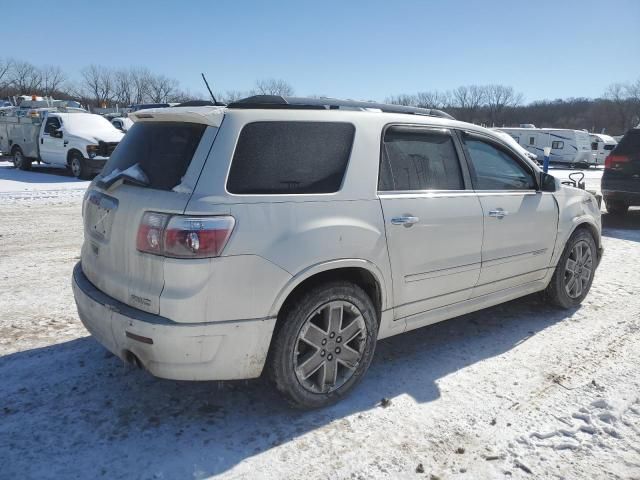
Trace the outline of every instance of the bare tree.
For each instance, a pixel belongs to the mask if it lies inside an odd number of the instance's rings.
[[[81,72],[83,86],[86,90],[90,99],[98,105],[108,104],[113,100],[114,94],[114,75],[112,71],[105,67],[97,65],[91,65],[84,68]]]
[[[618,119],[624,130],[626,130],[634,126],[633,122],[634,113],[633,102],[630,97],[633,93],[633,88],[630,84],[620,83],[614,83],[608,87],[605,93],[605,97],[610,103],[618,118]]]
[[[12,61],[12,66],[9,77],[11,85],[20,93],[25,94],[34,94],[38,92],[42,84],[42,73],[37,67],[27,62],[19,61]]]
[[[134,85],[133,76],[130,70],[124,69],[114,71],[114,99],[117,104],[125,106],[129,105],[133,103],[133,95]]]
[[[518,93],[511,87],[493,84],[485,86],[486,104],[489,111],[489,118],[491,125],[495,125],[498,121],[503,111],[508,107],[517,107],[522,101],[522,94]]]
[[[289,83],[284,80],[280,79],[273,79],[269,79],[257,80],[255,88],[252,93],[259,95],[275,95],[290,96],[294,94],[294,89]]]
[[[0,58],[0,90],[2,90],[8,86],[10,82],[10,78],[11,70],[13,63],[10,59],[6,59]]]
[[[449,92],[429,91],[424,92],[419,92],[416,94],[417,102],[417,106],[422,108],[441,109],[449,107],[451,104],[451,95]]]
[[[398,95],[393,95],[386,98],[385,102],[389,104],[405,106],[417,106],[417,100],[415,95],[405,94],[400,94]]]
[[[41,69],[42,75],[42,93],[47,96],[52,96],[59,91],[66,80],[66,75],[59,66],[46,66]]]
[[[149,98],[152,103],[165,103],[176,92],[179,83],[174,79],[169,78],[163,75],[155,75],[150,77],[149,88]]]
[[[239,100],[248,96],[249,96],[249,93],[238,90],[228,90],[223,94],[216,95],[217,99],[225,103],[231,103]]]

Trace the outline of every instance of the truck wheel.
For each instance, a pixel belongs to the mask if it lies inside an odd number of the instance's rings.
[[[592,284],[597,264],[597,252],[595,240],[587,230],[579,229],[573,233],[566,245],[546,292],[553,303],[565,309],[577,306],[584,300]]]
[[[628,211],[629,205],[623,203],[619,201],[605,200],[605,205],[607,210],[609,214],[614,215],[624,215]]]
[[[12,151],[14,167],[25,171],[30,170],[32,165],[32,161],[25,157],[20,147],[16,146]]]
[[[268,366],[270,376],[277,390],[284,395],[293,406],[304,409],[324,407],[336,402],[349,393],[360,381],[369,367],[375,349],[378,325],[374,306],[370,298],[359,286],[343,281],[335,281],[320,286],[302,295],[283,314],[274,333]]]
[[[87,179],[89,175],[85,160],[82,155],[76,152],[72,152],[69,164],[73,176],[79,179]]]

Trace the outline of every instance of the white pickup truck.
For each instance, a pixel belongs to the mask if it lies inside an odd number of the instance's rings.
[[[69,168],[76,178],[88,178],[91,174],[98,173],[124,135],[106,119],[98,115],[80,112],[74,113],[42,111],[38,116],[0,116],[0,153],[13,156],[14,167],[24,170],[30,170],[33,161]]]

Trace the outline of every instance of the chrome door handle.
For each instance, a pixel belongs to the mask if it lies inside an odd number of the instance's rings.
[[[390,222],[394,225],[404,225],[405,227],[409,227],[413,225],[414,224],[418,223],[419,219],[418,217],[408,215],[406,216],[393,217]]]
[[[495,217],[499,219],[505,218],[503,217],[510,214],[509,213],[509,212],[502,209],[503,208],[499,208],[494,210],[489,211],[489,216],[491,217]]]

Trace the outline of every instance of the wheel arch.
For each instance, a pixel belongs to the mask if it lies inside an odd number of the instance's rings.
[[[382,311],[387,308],[387,297],[383,274],[376,265],[366,260],[360,259],[341,259],[311,266],[291,278],[276,298],[271,309],[271,315],[278,316],[291,302],[310,289],[320,284],[333,280],[349,280],[362,288],[370,297],[376,309],[378,320]]]
[[[83,159],[84,157],[84,156],[82,152],[77,147],[73,147],[68,150],[67,155],[66,162],[69,167],[70,164],[72,155],[75,153],[78,153]]]

